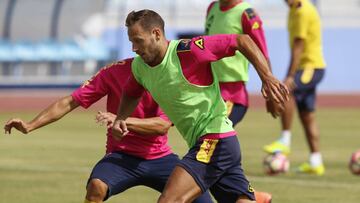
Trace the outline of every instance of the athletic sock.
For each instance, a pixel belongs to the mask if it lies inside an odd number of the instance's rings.
[[[310,164],[312,167],[316,167],[322,164],[323,164],[322,157],[320,152],[315,152],[310,154],[310,159],[309,157]]]
[[[289,130],[283,130],[280,137],[279,141],[285,145],[289,147],[290,147],[291,141],[291,131]]]

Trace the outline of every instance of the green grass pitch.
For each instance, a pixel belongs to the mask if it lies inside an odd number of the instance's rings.
[[[75,111],[66,116],[62,120],[24,136],[15,130],[11,136],[3,134],[0,138],[0,203],[76,203],[83,202],[85,194],[85,184],[92,167],[104,155],[105,137],[105,128],[98,126],[94,121],[95,112]],[[236,127],[241,144],[243,159],[243,168],[255,189],[272,193],[274,203],[337,203],[342,202],[355,203],[360,201],[360,176],[353,176],[348,169],[348,163],[351,153],[360,148],[360,109],[323,109],[319,110],[317,115],[321,133],[321,147],[327,171],[323,177],[319,177],[297,174],[291,171],[287,174],[271,177],[263,174],[262,161],[265,155],[261,148],[276,138],[279,132],[279,121],[273,119],[262,109],[250,109],[243,122]],[[308,150],[303,133],[297,118],[296,117],[293,130],[292,151],[289,157],[292,169],[308,158]],[[134,203],[155,202],[159,194],[151,189],[143,187],[137,187],[126,191],[120,195],[110,198],[109,203],[128,202]],[[185,154],[187,148],[185,143],[175,129],[170,130],[170,144],[175,152],[181,156]],[[2,125],[11,117],[19,117],[29,120],[38,112],[21,113],[0,113],[0,121]]]

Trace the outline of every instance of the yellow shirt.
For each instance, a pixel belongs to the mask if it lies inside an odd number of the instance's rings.
[[[326,65],[324,59],[322,49],[321,25],[320,18],[316,9],[314,5],[308,0],[296,0],[294,4],[291,6],[290,11],[288,17],[288,28],[290,44],[291,49],[293,47],[293,43],[295,38],[300,38],[304,40],[304,49],[301,58],[300,65],[299,69],[312,68],[325,68]]]

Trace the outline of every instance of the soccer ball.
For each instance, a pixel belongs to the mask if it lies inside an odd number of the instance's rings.
[[[290,164],[289,161],[285,155],[281,153],[274,153],[276,154],[271,154],[266,156],[264,159],[263,163],[264,169],[266,174],[271,175],[276,175],[278,174],[287,172],[289,169]]]
[[[349,164],[349,168],[351,172],[355,175],[360,175],[360,150],[355,151],[357,152],[352,153],[351,158]]]

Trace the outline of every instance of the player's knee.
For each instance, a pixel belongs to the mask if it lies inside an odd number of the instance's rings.
[[[161,194],[158,200],[158,203],[182,203],[189,202],[182,196],[177,196],[169,195]]]
[[[243,195],[239,197],[238,198],[236,201],[236,203],[256,203],[256,201],[254,200],[250,200],[247,196]]]
[[[90,201],[98,202],[102,202],[104,198],[105,198],[107,193],[108,187],[104,182],[98,179],[91,179],[88,184],[87,187],[87,192],[86,199]]]

